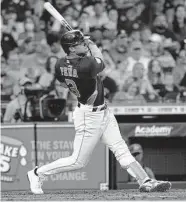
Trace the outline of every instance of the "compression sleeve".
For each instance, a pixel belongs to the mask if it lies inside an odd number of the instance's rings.
[[[97,58],[93,58],[91,62],[91,64],[90,73],[91,77],[96,77],[98,73],[102,72],[105,67],[105,66],[102,60],[101,59],[96,57]]]

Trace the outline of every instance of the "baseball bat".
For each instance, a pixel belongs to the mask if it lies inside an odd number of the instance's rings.
[[[60,25],[63,25],[68,31],[72,30],[72,28],[64,18],[51,4],[52,3],[46,2],[44,4],[44,8],[57,20],[62,24]]]

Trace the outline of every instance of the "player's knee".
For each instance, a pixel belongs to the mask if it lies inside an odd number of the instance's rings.
[[[82,161],[77,158],[74,158],[72,155],[71,158],[71,166],[72,164],[75,169],[80,169],[86,166],[87,162],[86,164],[86,161]]]
[[[75,163],[74,161],[74,166],[76,169],[80,169],[85,167],[86,166],[86,162],[82,161],[81,161],[78,159],[76,159]]]
[[[123,140],[119,142],[112,148],[113,152],[114,153],[117,160],[123,168],[127,168],[129,164],[133,163],[135,160],[135,159],[131,154],[129,150],[127,145],[126,144],[124,140]]]

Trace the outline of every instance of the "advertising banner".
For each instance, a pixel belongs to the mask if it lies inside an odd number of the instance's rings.
[[[177,136],[186,136],[186,125],[183,123],[140,123],[134,124],[136,123],[127,124],[121,123],[119,124],[121,132],[124,137],[136,136],[137,137],[155,137],[155,136],[159,137],[164,136],[162,137]]]
[[[138,106],[114,106],[116,105],[112,106],[111,104],[110,108],[112,112],[116,115],[154,115],[152,114],[162,115],[182,114],[186,114],[186,105],[182,104],[183,105],[180,104],[178,105],[158,105]]]
[[[0,149],[1,153],[0,163],[1,175],[1,189],[4,190],[24,190],[29,188],[28,181],[26,176],[28,169],[29,171],[32,167],[32,158],[34,159],[34,154],[32,157],[31,152],[32,150],[31,143],[34,139],[34,135],[33,124],[29,124],[31,125],[21,125],[23,126],[17,125],[18,126],[6,125],[1,127],[1,145]]]
[[[45,124],[36,124],[36,130],[34,131],[34,124],[10,125],[1,125],[1,145],[0,149],[1,153],[0,163],[1,175],[1,186],[2,190],[29,190],[29,184],[27,178],[27,172],[36,166],[36,162],[40,166],[48,163],[62,157],[66,157],[71,155],[73,150],[73,142],[75,134],[74,128],[72,124],[59,124],[49,123]],[[72,172],[67,172],[49,176],[45,180],[43,187],[44,190],[49,189],[49,190],[56,189],[54,190],[67,189],[107,189],[108,185],[108,151],[103,144],[98,144],[93,153],[87,166],[83,169]],[[36,156],[35,150],[37,150],[37,159]],[[35,137],[37,141],[35,145]],[[38,148],[35,148],[36,144]]]
[[[119,125],[122,136],[126,141],[131,137],[142,137],[141,143],[145,143],[141,145],[145,152],[144,157],[144,164],[153,170],[154,174],[169,175],[178,175],[185,174],[185,161],[184,163],[185,155],[185,151],[183,139],[182,137],[186,137],[186,123],[126,123],[120,123]],[[117,188],[122,189],[126,187],[126,183],[129,182],[129,176],[126,170],[122,169],[118,162],[116,162],[116,180]],[[160,138],[162,139],[161,143],[155,140],[159,137],[165,137],[173,141],[164,140],[164,138]],[[137,184],[135,185],[130,182],[131,188],[137,188]],[[180,141],[178,143],[178,138],[173,137],[180,137]],[[180,165],[176,168],[175,165]],[[179,143],[182,141],[182,145]],[[153,139],[149,138],[153,137]],[[137,138],[138,140],[141,138]]]
[[[95,149],[93,153],[87,166],[83,169],[69,172],[60,173],[48,176],[47,177],[43,185],[43,189],[55,190],[58,189],[99,189],[103,186],[107,186],[108,180],[108,168],[107,170],[108,162],[106,147],[102,144],[98,144]],[[43,165],[63,157],[67,157],[71,155],[73,151],[73,142],[75,134],[75,129],[74,131],[73,125],[62,125],[58,124],[52,125],[48,125],[38,124],[37,129],[37,140],[38,166]]]

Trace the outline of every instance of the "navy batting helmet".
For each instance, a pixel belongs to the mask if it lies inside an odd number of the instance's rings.
[[[66,32],[61,38],[61,44],[63,48],[64,44],[66,46],[74,46],[80,44],[85,39],[83,33],[79,30],[73,30]]]

